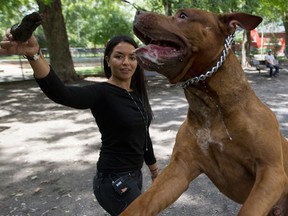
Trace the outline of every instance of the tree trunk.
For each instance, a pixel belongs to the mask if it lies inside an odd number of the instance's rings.
[[[248,67],[250,58],[250,31],[243,30],[243,39],[242,48],[241,57],[242,55],[241,62],[243,68],[244,68]]]
[[[165,10],[165,15],[170,16],[172,15],[172,5],[171,0],[162,0],[163,5]]]
[[[47,43],[47,47],[49,52],[50,58],[50,64],[55,70],[62,81],[66,83],[71,83],[78,79],[73,63],[72,57],[69,49],[69,45],[67,33],[63,15],[62,10],[61,0],[52,0],[49,5],[45,5],[42,0],[36,0],[39,7],[39,12],[43,14],[43,24],[42,24]]]
[[[285,32],[285,55],[288,59],[288,15],[286,15],[283,21]]]

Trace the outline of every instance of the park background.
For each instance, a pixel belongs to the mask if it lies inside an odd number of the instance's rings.
[[[99,0],[101,1],[89,0],[14,0],[8,1],[4,0],[0,0],[0,27],[3,35],[6,30],[14,24],[20,22],[23,16],[35,11],[39,11],[43,15],[44,19],[42,26],[38,28],[35,33],[41,44],[42,51],[49,60],[58,73],[61,79],[65,82],[70,83],[78,80],[80,76],[102,74],[102,52],[105,45],[112,36],[122,34],[127,34],[132,36],[137,40],[133,35],[132,26],[134,15],[137,10],[143,10],[152,11],[168,15],[173,15],[177,9],[187,7],[192,7],[219,13],[246,12],[252,14],[262,16],[263,22],[253,31],[238,30],[236,36],[234,49],[243,67],[249,67],[253,59],[263,60],[264,56],[269,48],[273,50],[280,63],[287,63],[288,50],[286,41],[288,41],[288,0],[220,0],[149,0],[142,1],[130,0]],[[22,59],[17,56],[8,56],[4,57],[0,57],[0,72],[1,70],[1,62],[6,63],[13,63],[23,68]]]

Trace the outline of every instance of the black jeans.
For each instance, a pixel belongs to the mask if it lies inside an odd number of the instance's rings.
[[[110,215],[115,216],[119,215],[123,211],[127,208],[130,203],[134,200],[141,194],[142,186],[143,179],[141,170],[137,170],[139,171],[135,171],[120,173],[109,173],[111,174],[97,172],[96,176],[94,177],[93,186],[94,194],[96,198],[99,203]],[[123,179],[128,188],[128,190],[121,195],[116,192],[111,184],[121,177]]]
[[[275,76],[277,76],[279,73],[279,66],[277,65],[273,65],[269,63],[267,63],[266,65],[269,69],[270,67],[270,72],[269,73],[270,77]],[[273,74],[273,69],[275,69],[274,73]]]

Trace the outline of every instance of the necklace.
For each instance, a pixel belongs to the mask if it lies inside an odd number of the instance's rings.
[[[130,97],[136,106],[138,110],[141,114],[145,127],[145,147],[147,152],[148,150],[147,138],[148,130],[148,116],[146,112],[144,113],[147,115],[143,115],[145,114],[143,113],[138,105],[131,94],[130,93],[129,91],[125,90],[126,92]],[[143,104],[140,98],[138,98],[142,106],[144,111],[145,111],[144,105]]]

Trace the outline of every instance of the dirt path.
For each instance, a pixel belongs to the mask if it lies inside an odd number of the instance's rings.
[[[100,146],[100,135],[89,110],[75,110],[55,104],[43,95],[34,81],[0,83],[0,189],[0,216],[27,215],[35,216],[46,215],[61,216],[65,215],[82,216],[102,216],[106,215],[95,199],[92,190],[92,180],[95,173],[95,164],[97,160]],[[167,164],[172,150],[176,133],[186,115],[187,105],[181,88],[169,85],[163,76],[148,76],[150,98],[155,117],[150,131],[160,168],[164,168]],[[240,206],[234,203],[222,195],[204,174],[191,183],[189,189],[172,205],[160,214],[169,216],[182,215],[207,215],[228,216],[237,215]],[[288,70],[283,70],[280,77],[272,80],[263,75],[258,76],[255,71],[245,71],[252,86],[262,101],[272,108],[278,119],[283,133],[288,137]],[[144,190],[152,183],[146,167],[144,167]],[[100,78],[95,81],[102,81]]]

